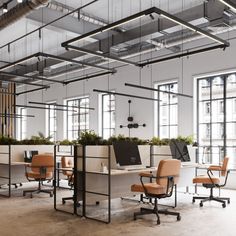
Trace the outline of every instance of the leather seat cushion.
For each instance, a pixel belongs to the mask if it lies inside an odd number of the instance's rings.
[[[211,177],[213,178],[211,180],[208,175],[203,175],[205,176],[198,176],[194,178],[193,179],[193,183],[195,184],[199,183],[200,184],[212,184],[212,180],[214,184],[218,184],[220,183],[220,179],[215,177]]]
[[[148,193],[158,195],[165,194],[166,192],[166,187],[159,185],[156,183],[145,183],[144,185],[147,190]],[[134,192],[142,192],[143,194],[144,190],[144,189],[142,185],[140,184],[133,184],[131,187],[131,191]]]
[[[40,174],[39,172],[28,172],[27,171],[26,176],[28,176],[28,178],[37,179],[41,179],[39,178],[44,179],[51,179],[52,177],[52,172],[50,172],[46,173],[46,177],[45,174],[41,175]]]

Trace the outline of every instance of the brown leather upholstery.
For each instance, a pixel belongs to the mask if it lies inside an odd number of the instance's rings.
[[[173,159],[169,159],[167,160],[161,160],[158,166],[157,172],[156,173],[156,177],[147,172],[143,173],[140,173],[140,180],[141,184],[135,184],[131,186],[131,191],[141,193],[145,193],[146,197],[150,199],[150,200],[154,199],[154,209],[148,208],[141,208],[139,212],[134,212],[134,221],[139,216],[150,214],[155,214],[157,218],[157,224],[160,224],[160,219],[159,214],[162,214],[176,216],[178,221],[181,219],[180,212],[173,212],[165,210],[158,210],[158,199],[169,197],[171,197],[173,192],[174,186],[178,181],[180,171],[181,163],[179,160]],[[145,178],[148,182],[143,182]]]
[[[161,194],[165,194],[166,192],[166,187],[164,186],[159,185],[155,183],[146,183],[145,186],[148,190],[149,193],[152,194],[160,195]],[[131,186],[131,191],[134,192],[144,192],[144,189],[142,185],[138,184],[135,184]]]
[[[207,176],[209,175],[201,175],[203,176],[198,176],[193,179],[193,183],[196,184],[210,184],[215,183],[213,184],[218,184],[220,183],[220,179],[216,177],[212,177],[211,179]]]
[[[201,175],[194,178],[193,179],[193,183],[196,184],[220,184],[220,178],[216,177],[212,175],[210,180],[209,175]],[[209,166],[208,170],[215,171],[220,171],[221,176],[225,176],[226,172],[227,172],[227,168],[229,159],[228,157],[225,157],[223,161],[222,166],[217,166],[215,165]]]
[[[213,195],[213,189],[216,188],[220,188],[225,186],[227,182],[229,171],[230,170],[227,170],[229,159],[228,157],[225,157],[223,161],[222,165],[213,165],[209,166],[208,170],[206,175],[198,176],[194,178],[193,179],[193,183],[196,184],[202,184],[204,188],[209,188],[210,190],[210,195],[208,196],[194,196],[192,200],[193,204],[196,200],[201,200],[199,205],[202,207],[204,202],[210,201],[214,201],[222,203],[222,207],[225,208],[226,206],[226,200],[228,204],[229,202],[230,204],[230,198],[226,197],[217,197]],[[223,179],[219,177],[224,176],[225,176],[224,181],[220,180]],[[214,172],[218,172],[217,173],[215,177]]]
[[[69,157],[63,156],[61,159],[61,167],[64,168],[71,168],[71,170],[63,170],[62,173],[68,177],[72,176],[73,172],[72,170],[74,167],[74,161],[73,157]]]
[[[27,178],[31,178],[36,180],[43,179],[52,179],[53,175],[53,171],[54,163],[53,156],[48,154],[42,154],[38,155],[35,155],[33,156],[31,165],[28,165],[28,167],[31,167],[31,171],[28,171],[25,173]],[[42,168],[44,169],[42,172]]]
[[[159,195],[167,193],[167,184],[168,180],[164,177],[173,176],[174,176],[174,181],[175,185],[178,181],[178,177],[180,172],[181,161],[173,159],[168,159],[170,160],[161,160],[158,166],[157,172],[156,175],[158,177],[155,182],[149,183],[145,183],[144,186],[146,189],[148,193],[153,194]],[[135,184],[131,186],[131,191],[134,192],[144,192],[144,187],[140,184]],[[150,173],[141,173],[140,176],[150,177]]]

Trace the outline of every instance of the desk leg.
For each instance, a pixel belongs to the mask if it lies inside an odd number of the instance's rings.
[[[60,181],[59,177],[60,173],[59,172],[60,164],[58,161],[57,166],[57,187],[60,187]]]
[[[174,189],[175,192],[175,203],[174,207],[177,207],[177,185],[174,186],[175,190]]]

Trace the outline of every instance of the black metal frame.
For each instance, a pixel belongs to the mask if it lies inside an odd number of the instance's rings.
[[[116,95],[120,96],[131,97],[141,99],[155,101],[159,101],[158,99],[146,97],[139,96],[130,94],[122,93],[114,92],[103,90],[93,89],[93,92],[104,93]]]
[[[78,205],[76,205],[76,208],[74,207],[76,200],[75,196],[76,192],[76,187],[72,188],[65,187],[60,186],[60,176],[59,176],[61,171],[60,167],[60,163],[57,162],[57,157],[61,157],[62,155],[56,153],[60,151],[60,146],[62,145],[54,145],[54,178],[53,182],[54,192],[54,209],[57,211],[74,215],[76,212]],[[64,201],[69,200],[69,199],[74,201],[73,208],[72,212],[67,211],[62,209],[59,209],[57,203],[57,189],[59,188],[71,190],[72,189],[73,191],[73,196],[68,198],[62,198],[62,202],[64,205]],[[74,186],[76,186],[76,174],[75,169],[77,165],[76,157],[77,155],[77,151],[76,146],[69,145],[71,146],[70,152],[70,156],[74,158],[74,166],[73,170],[74,180]]]
[[[215,184],[212,178],[214,176],[212,170],[208,169],[207,172],[207,174],[212,183],[208,184],[203,184],[203,187],[208,188],[210,188],[210,196],[207,197],[195,196],[192,198],[192,201],[194,204],[195,200],[201,200],[199,205],[202,207],[204,202],[210,201],[214,201],[222,203],[222,207],[225,208],[226,206],[226,200],[229,205],[230,201],[230,198],[228,197],[217,197],[213,196],[213,190],[214,188],[218,188],[220,189],[226,185],[228,177],[228,175],[230,172],[230,170],[229,169],[226,173],[225,179],[223,184]],[[217,171],[221,172],[223,170],[215,170],[213,171]]]
[[[74,204],[75,214],[82,217],[104,223],[108,223],[107,224],[111,222],[111,150],[110,145],[107,145],[108,151],[108,156],[104,157],[94,156],[87,156],[86,153],[86,147],[89,147],[88,146],[83,146],[77,146],[77,148],[82,148],[82,156],[76,156],[75,155],[76,159],[78,158],[82,160],[82,169],[78,171],[78,167],[76,164],[75,169],[75,173],[79,173],[82,178],[82,181],[80,178],[80,180],[82,184],[82,189],[78,189],[78,182],[77,182],[76,183],[75,187],[76,193],[75,191],[76,200],[77,200],[78,193],[80,192],[82,196],[82,211],[81,215],[78,214],[77,207],[77,202],[78,201],[74,201]],[[108,211],[107,221],[103,220],[90,216],[87,215],[86,202],[86,193],[91,194],[103,196],[107,196],[108,203],[108,207],[107,211]],[[107,176],[108,186],[108,191],[107,193],[103,193],[91,191],[87,191],[86,184],[86,182],[87,174],[91,174]],[[108,167],[108,172],[106,173],[101,173],[89,171],[90,172],[86,171],[86,162],[87,158],[106,159],[108,160],[108,164],[107,169]],[[78,174],[76,177],[75,175],[76,181],[78,181]],[[96,201],[96,205],[100,204]],[[77,164],[77,160],[76,161]]]
[[[6,166],[7,164],[8,168],[8,174],[7,178],[6,176],[0,176],[0,179],[8,179],[8,195],[2,194],[0,194],[0,196],[5,197],[6,197],[10,198],[11,196],[11,184],[12,186],[11,179],[11,145],[8,145],[9,151],[8,153],[4,152],[4,153],[1,152],[0,154],[3,155],[8,155],[8,163],[0,163],[0,166]]]
[[[135,212],[134,215],[134,220],[138,219],[137,218],[137,216],[149,214],[156,214],[157,218],[157,224],[160,224],[160,219],[159,214],[161,214],[177,216],[177,221],[179,221],[181,220],[180,213],[176,212],[172,212],[167,210],[158,210],[158,203],[157,199],[165,198],[167,197],[171,197],[172,195],[175,184],[174,181],[175,176],[155,176],[152,175],[148,176],[140,176],[140,181],[144,190],[146,198],[153,199],[154,197],[154,209],[146,208],[142,208],[141,207],[140,212]],[[158,179],[163,178],[167,179],[167,182],[166,193],[162,194],[150,194],[146,188],[143,182],[143,178],[149,178],[151,182],[153,178],[154,179]]]

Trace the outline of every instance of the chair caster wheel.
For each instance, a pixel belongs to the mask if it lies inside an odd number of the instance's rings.
[[[230,199],[228,199],[227,203],[230,204]]]
[[[222,207],[225,208],[226,206],[225,202],[224,204],[223,202]]]
[[[33,198],[33,195],[31,193],[30,197]]]
[[[180,221],[181,220],[181,216],[179,214],[177,217],[177,221]]]
[[[195,203],[195,199],[192,199],[192,203]]]
[[[157,220],[157,225],[160,225],[160,220]]]
[[[96,205],[99,205],[101,203],[98,201],[96,201]]]
[[[203,207],[203,203],[201,201],[199,205],[201,207]]]
[[[20,184],[21,188],[23,185],[21,182]]]

